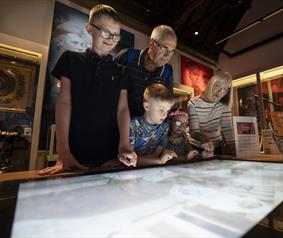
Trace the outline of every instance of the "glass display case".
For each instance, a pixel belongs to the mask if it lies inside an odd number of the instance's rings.
[[[20,49],[1,44],[0,47],[0,147],[1,151],[0,156],[0,173],[6,171],[10,171],[27,170],[29,165],[30,151],[32,136],[33,119],[34,115],[37,84],[38,80],[39,64],[39,60],[37,56]]]
[[[281,152],[283,152],[283,135],[281,135],[281,128],[283,128],[283,119],[282,121],[275,119],[283,110],[283,66],[280,66],[241,78],[233,80],[234,103],[233,104],[233,114],[239,116],[253,116],[257,118],[258,124],[260,135],[263,129],[272,129],[279,148],[282,147]],[[259,77],[259,80],[256,78]]]

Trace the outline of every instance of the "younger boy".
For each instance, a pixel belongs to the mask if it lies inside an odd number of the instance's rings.
[[[165,164],[169,160],[177,156],[174,152],[165,149],[167,142],[167,135],[169,127],[165,120],[168,112],[174,104],[174,98],[173,94],[169,92],[167,88],[161,84],[152,84],[145,89],[143,97],[144,99],[143,103],[144,111],[144,116],[135,117],[131,120],[129,142],[138,156],[137,161],[137,166],[155,165],[160,164]],[[125,159],[122,153],[119,158],[122,163]]]
[[[118,14],[112,7],[105,5],[97,5],[91,10],[89,20],[85,28],[92,37],[92,45],[91,49],[87,49],[85,53],[67,51],[61,56],[52,73],[57,78],[61,80],[61,86],[60,93],[57,98],[56,107],[56,125],[57,147],[59,158],[55,166],[44,169],[39,172],[41,174],[52,174],[75,168],[78,169],[85,169],[89,166],[98,166],[107,161],[116,158],[119,144],[119,131],[123,131],[121,122],[128,111],[127,104],[121,103],[122,98],[127,96],[124,89],[121,91],[123,84],[121,74],[121,70],[113,61],[110,51],[116,46],[120,39],[120,33],[121,21]],[[128,155],[127,165],[131,165],[133,158]],[[123,147],[122,142],[123,136],[120,132],[120,147]],[[128,140],[126,140],[126,147],[128,146]]]

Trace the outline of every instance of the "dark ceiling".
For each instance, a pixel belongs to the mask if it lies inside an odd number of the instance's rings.
[[[83,0],[70,0],[83,7],[89,9],[94,6],[97,2],[111,5],[121,14],[124,21],[123,23],[144,33],[149,34],[151,29],[157,25],[162,24],[166,24],[170,26],[176,31],[178,38],[178,48],[189,53],[194,52],[205,56],[213,61],[217,61],[218,57],[225,45],[226,41],[219,44],[215,43],[232,34],[244,14],[251,6],[252,0],[141,0],[107,0],[103,1]],[[134,26],[132,21],[128,19],[132,19],[139,23]],[[194,35],[197,30],[198,35]]]

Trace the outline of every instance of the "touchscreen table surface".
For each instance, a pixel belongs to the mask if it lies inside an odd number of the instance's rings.
[[[12,237],[211,237],[241,237],[277,206],[283,201],[283,164],[240,161],[228,161],[214,160],[206,162],[167,166],[136,170],[107,173],[22,183],[19,190],[15,216],[12,231]]]

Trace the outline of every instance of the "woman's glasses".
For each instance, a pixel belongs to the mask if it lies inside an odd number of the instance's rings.
[[[88,23],[92,26],[97,29],[100,33],[101,37],[105,39],[109,39],[111,38],[114,42],[118,42],[121,38],[121,36],[116,34],[114,34],[110,32],[99,27],[92,23]]]

